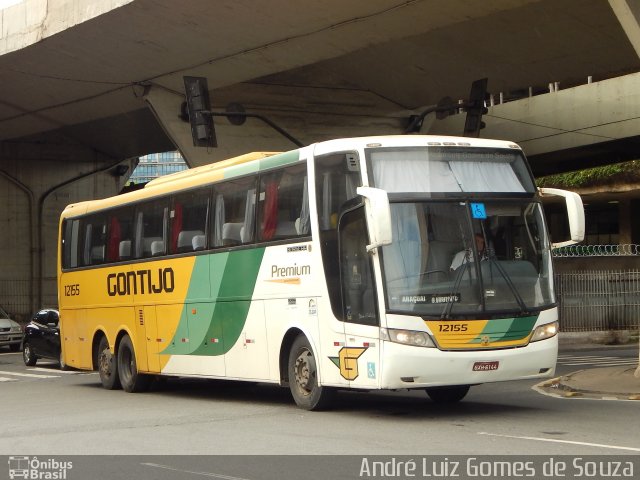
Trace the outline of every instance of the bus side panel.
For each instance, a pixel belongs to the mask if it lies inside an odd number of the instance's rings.
[[[83,310],[79,309],[66,309],[60,308],[60,336],[66,364],[80,369],[79,353],[78,342],[74,340],[77,338],[76,327],[81,320]]]
[[[259,300],[251,302],[244,327],[235,343],[225,356],[226,370],[227,377],[263,380],[268,380],[273,377],[270,373],[269,351],[267,341],[267,334],[265,322],[265,302]]]
[[[280,376],[287,372],[280,372],[279,364],[283,338],[290,329],[297,329],[307,337],[316,355],[320,383],[337,386],[347,386],[348,382],[341,374],[336,352],[344,345],[344,325],[334,317],[328,298],[321,296],[326,290],[326,286],[319,248],[313,248],[310,242],[303,243],[272,246],[267,249],[259,272],[254,296],[265,299],[264,306],[269,349],[269,361],[271,368],[271,379],[276,382],[280,381]]]
[[[146,355],[147,371],[151,373],[159,373],[161,369],[160,366],[160,359],[158,353],[159,342],[157,340],[158,338],[156,309],[155,305],[139,307],[138,312],[142,311],[142,316],[144,319],[143,333],[146,346],[145,345]],[[141,343],[144,341],[141,338]]]
[[[141,361],[145,370],[147,365],[146,354],[146,345],[140,343],[146,339],[144,333],[140,335],[135,326],[140,323],[136,316],[136,309],[131,305],[120,301],[120,305],[115,305],[112,307],[103,307],[88,309],[84,310],[83,322],[78,325],[78,332],[80,339],[81,358],[83,362],[86,361],[91,366],[93,351],[93,335],[98,329],[103,330],[106,334],[111,348],[113,349],[119,333],[123,331],[128,333],[133,343],[137,362],[139,369]],[[144,348],[142,358],[139,350]]]
[[[377,325],[373,326],[351,323],[345,323],[345,330],[346,342],[351,350],[351,361],[349,378],[351,387],[356,388],[379,388],[380,364],[381,357],[380,350],[380,329]]]

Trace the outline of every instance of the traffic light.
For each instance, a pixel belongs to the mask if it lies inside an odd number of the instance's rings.
[[[180,117],[187,116],[191,126],[192,137],[194,146],[213,147],[217,147],[217,142],[210,105],[207,79],[203,77],[197,77],[185,76],[184,79],[186,98],[186,116],[184,111]]]
[[[488,78],[473,81],[468,102],[466,105],[467,116],[466,117],[463,135],[469,137],[478,137],[481,129],[485,127],[485,124],[482,120],[482,115],[488,112],[488,110],[485,106],[485,102],[487,95],[487,88]]]

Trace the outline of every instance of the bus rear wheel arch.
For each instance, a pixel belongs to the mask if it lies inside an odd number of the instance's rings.
[[[290,390],[294,400],[299,407],[308,410],[320,410],[328,408],[332,402],[335,391],[327,387],[323,387],[318,384],[318,370],[316,357],[307,338],[303,335],[299,335],[294,341],[289,352],[288,367],[288,380]]]
[[[150,383],[152,377],[138,372],[137,365],[133,343],[129,335],[124,335],[120,341],[118,346],[117,357],[117,366],[118,374],[123,390],[130,393],[142,392],[148,390]]]

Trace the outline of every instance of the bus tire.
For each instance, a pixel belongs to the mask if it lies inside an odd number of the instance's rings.
[[[105,389],[112,390],[120,388],[120,384],[118,376],[116,356],[110,352],[108,341],[106,337],[102,337],[99,343],[97,355],[98,361],[98,369],[100,378],[102,385]]]
[[[334,391],[327,387],[322,387],[318,385],[317,378],[317,369],[316,358],[310,345],[306,337],[301,335],[295,339],[289,352],[288,369],[289,386],[294,400],[299,407],[308,410],[319,410],[327,408],[332,402]]]
[[[138,372],[133,344],[129,336],[125,335],[120,342],[117,355],[118,374],[123,390],[129,393],[135,393],[148,390],[151,380],[150,376]]]
[[[63,356],[62,350],[61,349],[58,360],[59,366],[61,371],[67,371],[71,370],[71,366],[70,368],[65,362]]]
[[[470,388],[470,385],[457,385],[455,386],[446,386],[425,388],[426,392],[432,401],[439,404],[452,404],[461,401],[467,394]]]

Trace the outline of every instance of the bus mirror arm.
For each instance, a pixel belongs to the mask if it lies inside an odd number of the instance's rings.
[[[377,248],[392,243],[392,235],[390,205],[387,192],[383,190],[371,187],[357,187],[357,193],[365,198],[365,208],[370,244],[366,246],[366,251],[375,253]]]
[[[584,240],[585,230],[585,220],[583,204],[581,198],[577,193],[554,188],[539,188],[541,197],[550,196],[560,196],[564,198],[567,210],[570,234],[570,240],[551,244],[553,249],[576,244]]]

